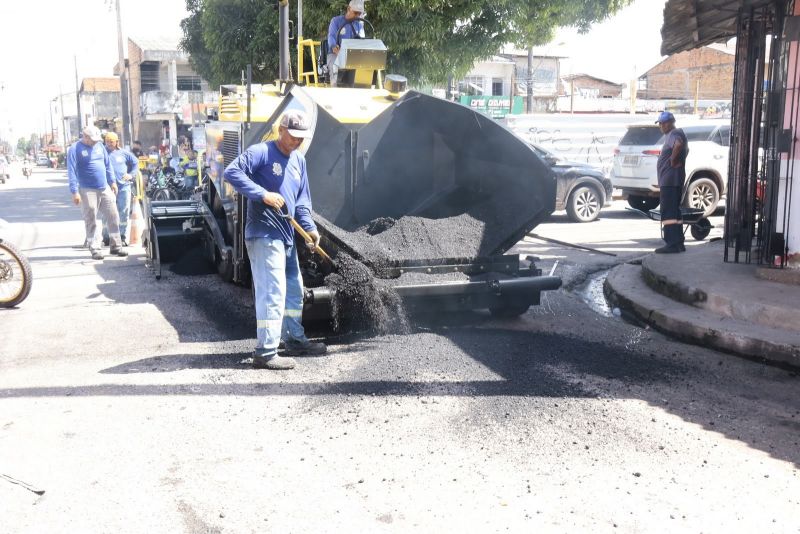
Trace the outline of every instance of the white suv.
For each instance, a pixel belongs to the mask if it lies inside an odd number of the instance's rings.
[[[689,153],[686,163],[687,186],[682,205],[706,210],[706,215],[713,213],[722,197],[727,194],[727,186],[730,133],[730,119],[681,121],[676,125],[683,130],[689,143]],[[614,151],[613,165],[610,177],[613,186],[621,191],[631,207],[647,211],[659,205],[659,190],[657,178],[657,161],[665,138],[656,123],[630,125]]]

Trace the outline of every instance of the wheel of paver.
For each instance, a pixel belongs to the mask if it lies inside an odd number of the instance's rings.
[[[655,197],[650,197],[634,195],[629,195],[628,199],[628,203],[631,208],[646,212],[651,209],[655,209],[660,203],[660,199]]]
[[[691,225],[690,230],[692,237],[696,240],[701,241],[705,239],[709,234],[711,230],[712,226],[709,220],[705,218],[702,218],[695,223]]]
[[[0,307],[13,307],[22,302],[29,294],[32,284],[32,270],[29,261],[15,246],[8,242],[0,240]]]
[[[568,199],[567,206],[567,212],[570,219],[575,222],[581,223],[594,221],[598,217],[601,207],[602,202],[601,197],[596,188],[588,185],[582,185],[573,190]]]
[[[492,316],[498,318],[511,318],[523,315],[529,308],[529,304],[510,304],[506,306],[490,308],[489,310]]]
[[[684,201],[684,205],[692,208],[704,210],[704,217],[708,217],[716,210],[720,197],[719,189],[714,181],[708,178],[698,178],[689,184]]]

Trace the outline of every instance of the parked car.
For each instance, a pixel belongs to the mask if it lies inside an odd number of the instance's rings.
[[[569,217],[573,222],[590,222],[598,218],[601,208],[610,205],[612,196],[612,183],[599,168],[585,163],[567,161],[537,145],[531,144],[532,149],[548,164],[553,171],[557,180],[555,210],[566,210]]]
[[[10,166],[6,156],[0,154],[0,183],[4,184],[10,177]]]
[[[41,154],[37,156],[36,161],[36,165],[39,166],[49,167],[52,165],[50,159],[46,156]]]
[[[715,211],[721,198],[727,194],[727,183],[730,137],[730,119],[682,121],[676,125],[683,129],[689,143],[689,153],[686,163],[687,188],[683,201],[683,206],[703,209],[708,216]],[[645,211],[659,206],[659,190],[657,178],[657,162],[665,138],[656,123],[630,125],[615,149],[610,179],[614,187],[621,190],[631,207]]]

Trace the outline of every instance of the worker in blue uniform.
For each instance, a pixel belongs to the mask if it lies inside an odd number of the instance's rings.
[[[361,39],[365,38],[364,27],[363,21],[359,20],[364,14],[364,0],[350,0],[345,14],[333,17],[329,25],[327,41],[328,53],[327,62],[330,78],[330,85],[333,87],[337,86],[338,68],[335,64],[341,45],[342,39]]]
[[[138,159],[129,151],[120,147],[117,134],[113,132],[107,132],[104,137],[105,147],[115,178],[117,186],[116,204],[119,217],[119,230],[123,247],[128,246],[128,237],[127,233],[131,204],[131,193],[132,185],[138,169]],[[104,219],[103,230],[103,243],[107,244],[109,240],[108,229]]]
[[[292,216],[314,240],[309,246],[313,251],[319,243],[320,237],[311,215],[312,207],[305,158],[298,148],[311,134],[309,119],[303,111],[289,110],[280,118],[278,140],[260,143],[249,148],[230,163],[224,172],[224,177],[237,191],[248,199],[247,219],[245,229],[245,242],[249,256],[255,293],[255,303],[257,323],[257,344],[253,357],[253,367],[279,370],[294,368],[295,364],[292,355],[324,354],[328,348],[322,343],[311,342],[306,336],[301,322],[303,302],[303,288],[293,228],[286,218],[281,217],[282,210]],[[284,348],[283,356],[277,353],[282,341]]]

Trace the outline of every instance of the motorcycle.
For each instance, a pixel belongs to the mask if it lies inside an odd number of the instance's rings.
[[[0,307],[11,308],[25,300],[31,290],[32,282],[32,270],[28,259],[9,241],[0,238]]]

